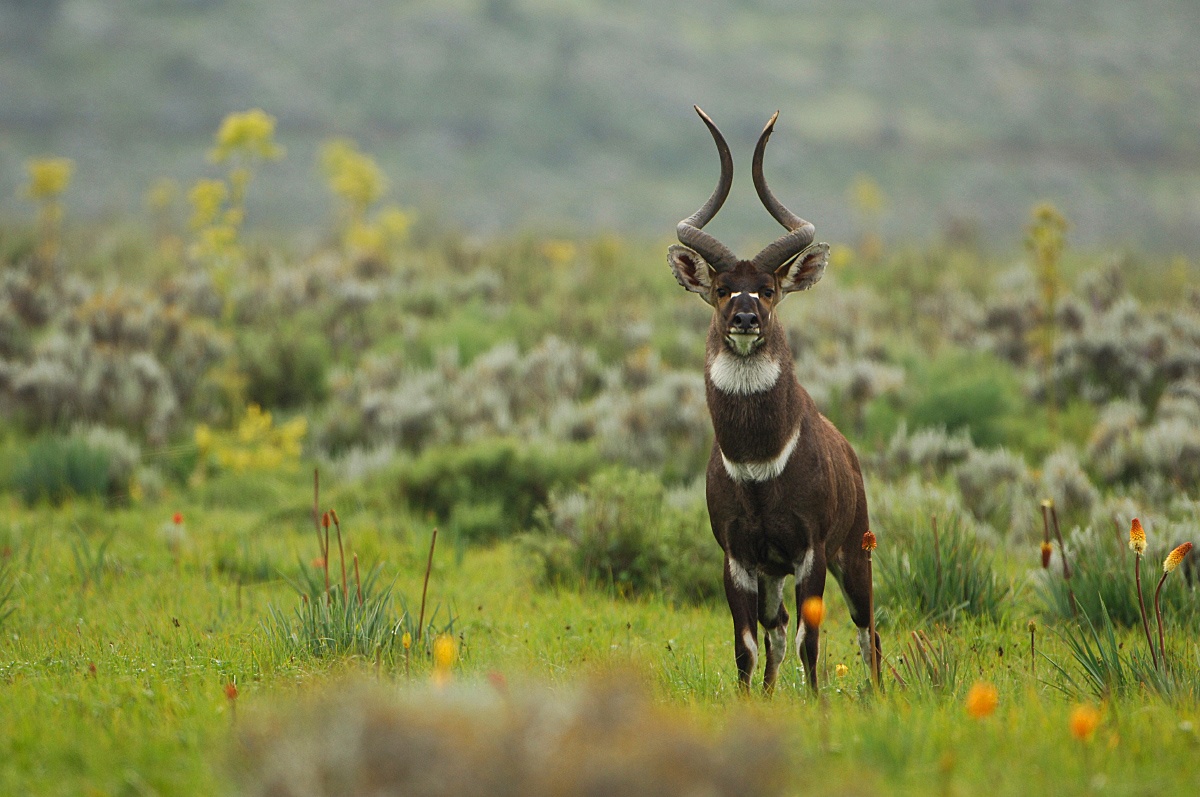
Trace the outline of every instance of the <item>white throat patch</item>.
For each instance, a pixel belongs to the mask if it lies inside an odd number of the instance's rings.
[[[782,372],[782,366],[778,361],[762,356],[738,356],[722,350],[714,359],[709,368],[709,376],[716,388],[723,393],[734,395],[749,395],[767,391],[775,385]]]
[[[736,482],[762,482],[778,477],[786,466],[798,442],[801,430],[797,428],[778,455],[774,458],[766,461],[737,463],[729,460],[722,451],[722,461],[727,474]]]

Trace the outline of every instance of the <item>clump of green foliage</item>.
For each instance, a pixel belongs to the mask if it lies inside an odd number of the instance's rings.
[[[627,468],[615,468],[600,472],[580,490],[554,494],[547,509],[539,513],[543,533],[525,536],[523,542],[539,564],[541,581],[553,584],[586,584],[611,589],[618,595],[665,594],[680,601],[693,602],[709,600],[720,594],[722,555],[708,530],[706,514],[700,505],[679,506],[669,501],[663,484],[657,476]]]
[[[442,524],[465,540],[483,542],[510,536],[532,526],[536,509],[546,505],[554,488],[576,486],[584,482],[599,466],[598,457],[591,448],[579,445],[533,446],[511,438],[492,438],[463,446],[430,449],[416,459],[404,464],[388,476],[396,480],[399,496],[414,510],[430,513]]]
[[[889,543],[877,550],[875,557],[879,604],[912,613],[929,621],[953,622],[961,616],[1000,618],[1006,610],[1012,593],[1011,586],[1003,581],[996,568],[996,555],[981,544],[981,540],[954,513],[931,520],[928,531],[919,524],[895,526]]]
[[[1068,538],[1067,553],[1071,576],[1070,583],[1063,579],[1061,571],[1053,567],[1036,573],[1035,588],[1044,615],[1065,620],[1074,618],[1077,610],[1092,618],[1099,618],[1126,628],[1137,628],[1142,621],[1133,579],[1134,556],[1119,536],[1089,528],[1073,530]],[[1181,577],[1164,583],[1161,595],[1162,605],[1175,621],[1193,629],[1200,620],[1200,612],[1195,595]],[[1074,595],[1076,610],[1072,609],[1071,591]]]
[[[11,473],[11,485],[28,505],[43,501],[57,506],[72,497],[107,498],[110,494],[110,456],[104,449],[90,444],[78,436],[46,434],[38,437],[29,445]]]
[[[269,335],[254,334],[243,337],[239,342],[239,362],[246,378],[245,396],[250,401],[267,408],[291,409],[323,401],[328,395],[327,373],[331,363],[331,350],[324,337],[316,332],[297,329],[292,325],[286,325]]]

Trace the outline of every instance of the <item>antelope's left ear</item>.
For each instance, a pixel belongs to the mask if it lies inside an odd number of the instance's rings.
[[[776,270],[776,276],[779,282],[780,290],[784,293],[808,289],[818,282],[825,270],[828,260],[829,246],[825,243],[817,243],[808,247],[791,260],[786,262]]]
[[[715,272],[702,256],[690,248],[680,245],[671,245],[668,251],[668,261],[674,275],[680,285],[689,291],[699,293],[705,301],[711,303],[712,278]]]

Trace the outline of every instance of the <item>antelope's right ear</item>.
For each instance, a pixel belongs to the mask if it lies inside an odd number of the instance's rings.
[[[668,251],[668,262],[678,283],[687,290],[700,294],[705,301],[711,303],[711,293],[712,281],[715,271],[702,256],[690,248],[680,245],[671,245]]]

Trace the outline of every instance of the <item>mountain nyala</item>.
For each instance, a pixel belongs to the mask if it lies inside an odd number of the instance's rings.
[[[795,644],[810,687],[816,690],[819,630],[806,624],[799,609],[807,598],[823,595],[828,570],[843,590],[869,671],[872,653],[879,656],[879,638],[870,631],[871,582],[868,555],[863,546],[869,512],[858,458],[847,440],[820,411],[795,376],[794,361],[777,308],[789,293],[810,289],[827,267],[828,244],[813,243],[815,226],[789,211],[771,192],[763,175],[763,155],[779,112],[772,117],[758,139],[752,162],[752,179],[762,204],[787,232],[749,260],[741,259],[703,228],[722,207],[732,184],[733,165],[729,147],[714,122],[697,107],[715,142],[722,167],[717,187],[700,209],[677,225],[679,244],[669,247],[668,262],[680,286],[699,295],[714,309],[706,343],[705,376],[707,401],[715,436],[706,476],[706,496],[712,531],[724,552],[724,586],[733,622],[735,660],[741,687],[748,689],[759,658],[763,658],[763,689],[772,691],[788,646],[789,614],[783,599],[786,578],[794,576],[797,613]],[[760,649],[758,626],[764,631]]]

